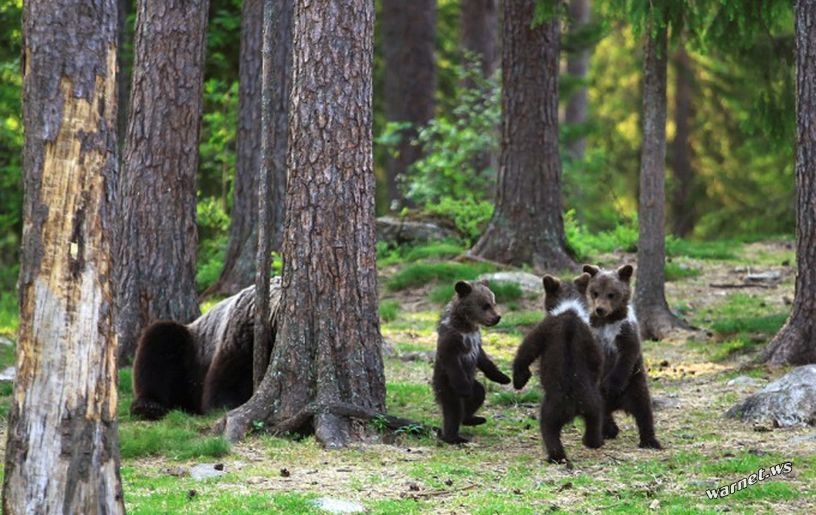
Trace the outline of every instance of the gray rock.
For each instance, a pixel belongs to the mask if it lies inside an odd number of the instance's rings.
[[[769,384],[761,391],[749,397],[744,401],[733,406],[725,413],[727,417],[758,423],[769,423],[777,427],[787,427],[799,425],[813,425],[816,420],[816,365],[806,365],[794,369],[788,374]]]
[[[11,346],[13,346],[15,342],[11,339],[7,337],[3,336],[0,336],[0,345]]]
[[[491,282],[501,282],[517,284],[525,293],[543,294],[544,291],[541,277],[535,275],[527,272],[517,271],[505,271],[493,273],[483,274],[478,279],[485,279]]]
[[[223,464],[219,466],[216,464],[197,464],[190,469],[190,476],[196,480],[201,480],[215,477],[219,477],[224,474]]]
[[[427,222],[410,221],[392,217],[381,217],[376,219],[376,227],[377,237],[379,241],[383,241],[391,246],[397,246],[403,244],[411,244],[450,239],[459,239],[459,235],[455,231]]]
[[[365,507],[357,503],[350,501],[325,497],[324,497],[313,500],[312,503],[318,508],[333,513],[360,513],[365,511]]]
[[[9,366],[3,370],[0,374],[0,381],[14,381],[16,374],[16,368],[13,366]]]
[[[727,381],[726,386],[754,386],[757,384],[757,380],[751,377],[742,375],[731,379]]]

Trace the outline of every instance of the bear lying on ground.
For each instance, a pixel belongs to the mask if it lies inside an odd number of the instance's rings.
[[[484,282],[459,281],[455,285],[456,294],[446,308],[438,327],[437,347],[433,373],[433,389],[443,414],[443,428],[439,436],[442,441],[453,444],[467,443],[467,439],[459,435],[460,425],[470,426],[482,424],[487,420],[475,414],[485,400],[485,387],[475,379],[476,368],[480,369],[488,379],[501,384],[510,384],[510,378],[500,371],[483,350],[481,344],[480,325],[495,326],[501,318],[497,313],[494,294]]]
[[[640,440],[639,447],[658,449],[662,448],[655,435],[652,405],[642,356],[638,322],[632,304],[630,282],[633,271],[632,265],[621,266],[615,271],[603,271],[596,266],[584,265],[583,270],[591,276],[587,288],[587,302],[593,334],[604,350],[604,367],[602,387],[606,409],[603,427],[604,438],[615,438],[619,431],[612,414],[620,408],[634,417],[638,428]]]
[[[172,321],[157,321],[146,329],[138,341],[133,368],[133,401],[130,408],[131,415],[150,420],[158,420],[175,408],[193,414],[202,414],[215,409],[230,409],[245,403],[252,395],[252,379],[254,327],[255,287],[251,286],[220,302],[195,321],[187,325]],[[280,299],[280,279],[275,277],[270,284],[270,313],[274,314]],[[269,349],[274,340],[273,327]]]
[[[600,382],[603,365],[603,355],[590,330],[584,294],[590,276],[584,273],[572,282],[562,281],[547,274],[543,278],[545,293],[545,306],[548,316],[536,325],[525,337],[517,350],[513,365],[513,384],[516,389],[522,389],[531,376],[529,366],[538,358],[541,382],[545,395],[541,403],[539,420],[542,437],[550,462],[557,463],[567,460],[560,436],[563,426],[579,415],[584,419],[585,427],[583,442],[588,448],[599,448],[603,445],[602,426],[604,407],[600,387]]]

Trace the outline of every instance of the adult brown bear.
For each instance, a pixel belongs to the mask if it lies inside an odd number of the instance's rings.
[[[230,409],[244,403],[252,395],[252,372],[255,298],[255,287],[251,286],[220,302],[199,318],[187,325],[172,321],[157,321],[146,329],[138,342],[133,367],[133,385],[134,399],[130,408],[131,415],[151,420],[159,419],[175,408],[196,415],[215,409]],[[272,278],[270,286],[270,313],[274,314],[279,303],[281,291],[279,278]],[[269,349],[274,339],[274,327],[271,328]]]

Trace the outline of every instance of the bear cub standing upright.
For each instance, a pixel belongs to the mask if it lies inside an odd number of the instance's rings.
[[[563,426],[579,415],[584,419],[585,427],[583,442],[588,448],[599,448],[603,445],[602,428],[604,406],[600,388],[600,382],[603,365],[603,355],[589,328],[589,319],[584,294],[590,275],[584,273],[572,282],[562,281],[547,274],[542,278],[545,291],[545,306],[548,316],[536,325],[525,337],[517,350],[513,365],[513,384],[516,389],[521,389],[531,377],[529,368],[532,362],[539,358],[539,372],[545,395],[541,403],[539,420],[542,437],[550,462],[556,463],[566,461],[566,455],[560,437]]]
[[[606,409],[603,427],[604,438],[615,438],[619,431],[612,415],[614,411],[621,409],[635,417],[640,439],[639,448],[663,449],[655,435],[651,397],[648,389],[646,372],[642,356],[638,322],[631,304],[631,289],[630,285],[633,269],[632,265],[623,265],[615,271],[604,271],[592,265],[584,265],[583,270],[591,276],[587,288],[587,302],[592,330],[598,343],[603,347],[605,356],[602,388]]]
[[[485,400],[485,388],[475,377],[477,367],[489,379],[500,384],[510,384],[510,378],[500,371],[482,349],[479,325],[495,326],[501,318],[496,311],[495,296],[484,281],[474,282],[460,281],[455,284],[455,296],[446,308],[437,329],[438,337],[433,373],[433,388],[436,400],[441,407],[443,416],[443,428],[439,436],[442,441],[453,444],[467,443],[467,439],[459,435],[460,425],[472,426],[485,423],[486,419],[475,414]]]

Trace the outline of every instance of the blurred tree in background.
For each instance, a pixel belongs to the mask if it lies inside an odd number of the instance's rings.
[[[707,17],[698,39],[681,35],[678,45],[671,46],[667,83],[667,199],[681,199],[667,213],[668,228],[685,237],[755,239],[794,232],[793,130],[794,126],[793,5],[787,1],[706,2]],[[568,222],[588,232],[636,226],[638,170],[641,140],[641,49],[625,16],[610,0],[592,0],[589,26],[576,37],[585,44],[575,44],[566,9],[561,23],[565,38],[560,58],[569,61],[573,52],[590,51],[586,79],[578,82],[561,75],[562,112],[578,84],[587,86],[586,120],[579,124],[561,123],[562,148],[579,136],[586,143],[583,157],[574,158],[562,151],[564,203]],[[496,172],[488,168],[461,166],[457,159],[473,145],[499,146],[499,135],[485,119],[498,113],[498,91],[476,83],[476,91],[464,91],[461,70],[467,69],[461,29],[462,7],[473,3],[456,0],[436,1],[436,88],[433,119],[417,133],[425,152],[417,178],[449,178],[417,204],[417,211],[448,220],[472,241],[483,231],[492,212],[492,193],[478,191],[480,177]],[[199,264],[198,289],[213,283],[221,270],[228,239],[229,217],[233,206],[242,0],[214,0],[210,1],[198,186]],[[22,191],[20,159],[23,138],[20,120],[20,49],[22,0],[0,0],[0,107],[0,292],[12,292],[17,276]],[[386,213],[385,174],[390,134],[384,116],[383,32],[380,26],[381,1],[376,0],[374,95],[375,172],[378,178],[378,212]],[[132,42],[122,41],[124,76],[130,73]],[[444,194],[449,185],[474,185],[464,194]],[[124,29],[132,38],[134,18],[131,12]],[[407,183],[402,186],[416,189],[420,184]]]

